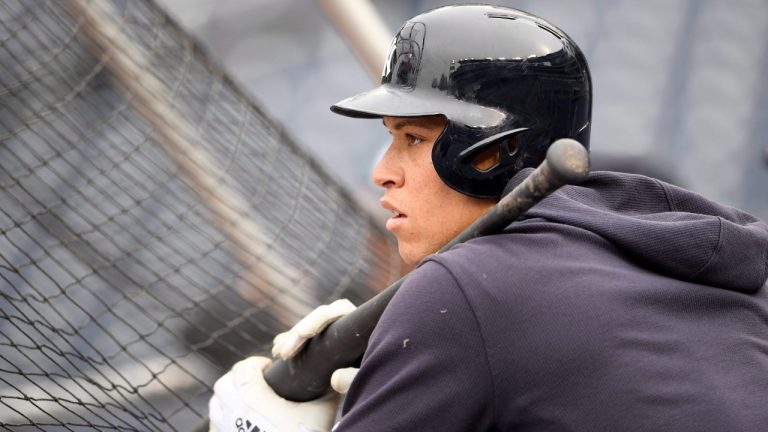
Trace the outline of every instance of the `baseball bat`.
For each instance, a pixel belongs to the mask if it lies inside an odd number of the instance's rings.
[[[353,365],[362,357],[371,334],[388,303],[402,284],[406,275],[344,317],[333,323],[321,333],[308,341],[304,348],[293,358],[286,360],[276,360],[264,373],[265,380],[277,394],[286,399],[301,402],[315,399],[327,393],[330,388],[330,377],[335,370]],[[501,232],[508,225],[516,220],[535,204],[565,184],[578,184],[589,174],[589,153],[580,143],[572,139],[560,139],[553,143],[548,150],[545,160],[520,184],[504,197],[490,210],[437,252],[442,253],[455,245],[477,237]],[[194,432],[208,431],[208,418],[194,428]]]
[[[265,372],[265,379],[277,394],[286,399],[299,402],[315,399],[329,392],[331,375],[337,369],[351,366],[361,358],[366,348],[368,340],[382,313],[407,276],[406,275],[346,316],[333,323],[323,332],[308,341],[303,350],[291,359],[275,361]],[[535,204],[564,184],[577,184],[585,178],[589,171],[589,152],[577,141],[570,139],[560,139],[550,146],[544,162],[537,168],[519,185],[503,198],[490,210],[437,252],[442,253],[455,245],[477,237],[500,232],[508,225],[520,217]]]

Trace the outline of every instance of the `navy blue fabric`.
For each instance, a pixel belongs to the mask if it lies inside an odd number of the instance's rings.
[[[612,173],[593,173],[582,186],[564,188],[532,209],[525,219],[512,224],[503,234],[472,240],[440,255],[428,258],[410,275],[385,312],[370,341],[358,375],[345,400],[342,419],[335,431],[768,431],[768,288],[762,288],[768,277],[768,226],[751,216],[650,178]],[[519,183],[527,172],[513,178],[512,185]]]

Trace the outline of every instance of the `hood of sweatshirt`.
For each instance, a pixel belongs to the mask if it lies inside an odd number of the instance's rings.
[[[638,175],[610,172],[593,172],[578,186],[564,186],[528,211],[523,219],[542,218],[552,222],[574,226],[596,233],[610,242],[635,261],[659,273],[679,279],[724,289],[748,293],[755,293],[768,282],[768,225],[759,219],[737,209],[714,202],[698,194],[655,179]],[[525,169],[518,173],[505,189],[504,194],[523,181],[533,169]]]

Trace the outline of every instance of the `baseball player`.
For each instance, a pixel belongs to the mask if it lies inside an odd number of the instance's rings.
[[[471,240],[438,255],[432,254],[491,207],[540,164],[549,145],[558,138],[572,138],[589,148],[592,87],[587,63],[577,44],[549,22],[521,11],[482,5],[441,7],[408,20],[395,37],[379,87],[337,103],[330,109],[348,117],[381,119],[393,140],[372,174],[374,182],[385,190],[380,204],[393,213],[385,226],[396,237],[403,260],[416,266],[387,307],[370,340],[359,368],[334,373],[334,388],[346,393],[340,416],[336,417],[338,396],[332,393],[316,401],[297,403],[279,398],[261,376],[271,360],[259,356],[242,361],[217,382],[210,404],[211,430],[222,431],[444,431],[768,431],[768,225],[752,216],[652,178],[611,172],[594,172],[580,186],[566,186],[537,205],[501,233]],[[355,308],[347,301],[321,307],[275,340],[274,354],[287,359],[327,324]]]

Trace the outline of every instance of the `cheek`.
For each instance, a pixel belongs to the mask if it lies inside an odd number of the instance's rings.
[[[434,170],[421,170],[421,175],[415,178],[412,186],[415,192],[413,203],[418,209],[420,216],[435,223],[450,215],[451,209],[451,202],[455,199],[453,196],[454,191],[445,185]]]
[[[430,235],[425,241],[433,240],[438,248],[452,239],[478,218],[487,212],[495,203],[494,201],[470,197],[454,190],[444,183],[433,170],[433,175],[425,179],[424,190],[429,190],[429,194],[424,195],[419,204],[425,217],[429,222],[429,226],[421,228]]]
[[[419,182],[412,185],[419,192],[413,202],[415,213],[414,224],[411,238],[419,245],[418,247],[429,253],[435,252],[459,233],[483,212],[473,206],[472,199],[450,188],[432,171],[429,175],[422,177]]]
[[[406,171],[404,192],[407,199],[410,222],[407,229],[398,236],[399,245],[401,254],[406,261],[415,264],[427,255],[437,251],[492,206],[493,202],[469,197],[450,188],[442,181],[432,166],[431,153],[424,153],[418,159],[414,158]]]
[[[434,170],[426,170],[422,169],[411,171],[412,176],[407,177],[405,191],[405,204],[408,209],[408,221],[407,228],[398,234],[398,244],[401,255],[405,261],[414,264],[418,262],[427,255],[435,252],[450,239],[445,239],[444,221],[452,219],[450,203],[444,202],[448,187],[441,181]]]

